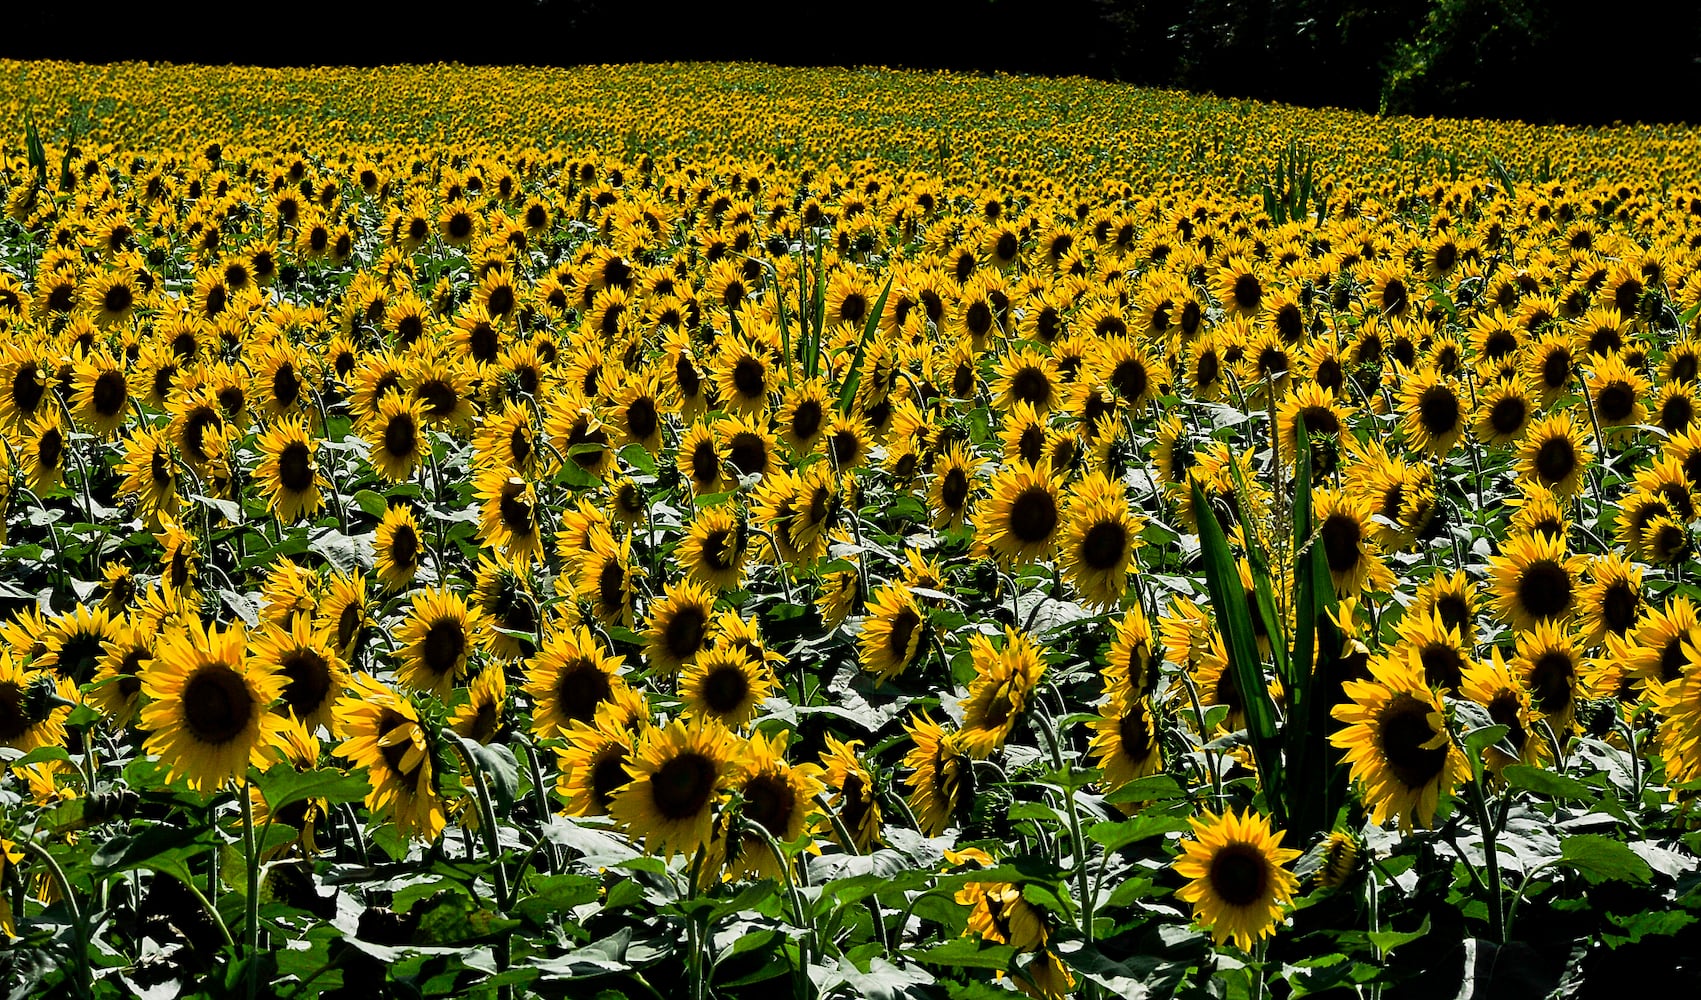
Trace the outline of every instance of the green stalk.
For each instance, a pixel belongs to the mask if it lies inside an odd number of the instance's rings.
[[[1074,867],[1081,900],[1081,931],[1089,944],[1093,938],[1094,904],[1087,862],[1088,856],[1073,789],[1066,788],[1062,790],[1075,858]],[[1066,771],[1058,735],[1055,731],[1053,721],[1041,710],[1034,714],[1035,728],[1044,737],[1055,768],[1060,772]]]
[[[72,961],[76,991],[79,996],[92,996],[92,978],[90,936],[86,918],[64,871],[43,845],[32,839],[19,838],[18,845],[45,865],[51,880],[59,891],[61,899],[70,915],[78,950]]]
[[[245,777],[240,796],[243,825],[244,856],[246,864],[247,887],[244,932],[246,957],[245,982],[246,996],[252,1000],[258,993],[259,917],[259,900],[260,866],[255,836],[252,802],[252,786],[250,778]]]

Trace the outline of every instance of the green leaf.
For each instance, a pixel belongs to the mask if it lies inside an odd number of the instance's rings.
[[[1125,821],[1107,821],[1094,824],[1086,831],[1089,839],[1104,847],[1106,851],[1114,851],[1129,844],[1167,833],[1185,831],[1190,826],[1185,818],[1178,815],[1148,814]]]
[[[894,280],[889,276],[870,313],[862,335],[859,340],[838,401],[840,413],[848,414],[855,397],[861,378],[861,369],[868,343],[876,331]]]
[[[322,799],[330,803],[356,802],[364,799],[370,788],[369,780],[356,774],[348,774],[332,768],[298,771],[290,764],[278,764],[260,776],[257,784],[270,810],[274,814],[294,804],[312,799]]]
[[[1136,779],[1121,786],[1109,794],[1105,796],[1105,803],[1112,804],[1140,803],[1152,801],[1175,800],[1185,798],[1186,794],[1179,783],[1172,776],[1165,774],[1157,774]]]
[[[1420,939],[1430,932],[1430,918],[1426,913],[1419,927],[1409,932],[1402,932],[1393,930],[1373,931],[1365,935],[1371,944],[1385,954],[1404,944]]]
[[[911,957],[916,961],[931,965],[959,968],[979,968],[1008,971],[1016,952],[1010,945],[992,944],[988,945],[966,937],[961,937],[937,946],[913,953]]]
[[[1622,842],[1600,834],[1578,834],[1561,840],[1561,864],[1577,871],[1591,882],[1618,881],[1645,883],[1651,879],[1652,871],[1648,863]]]
[[[1525,789],[1550,798],[1593,799],[1594,789],[1578,779],[1553,772],[1541,767],[1513,763],[1502,770],[1502,776],[1511,787]]]
[[[653,456],[640,444],[633,442],[622,448],[618,453],[620,458],[643,474],[652,476],[657,475],[658,470]]]
[[[368,515],[375,518],[382,518],[388,510],[388,501],[381,495],[373,491],[364,489],[356,492],[351,499],[364,512]]]
[[[1249,739],[1263,786],[1278,825],[1287,826],[1285,802],[1282,793],[1284,778],[1275,708],[1267,688],[1249,610],[1228,543],[1207,496],[1196,480],[1191,485],[1199,530],[1200,546],[1212,605],[1216,609],[1234,673],[1244,703]]]
[[[547,924],[551,917],[562,914],[573,907],[596,901],[599,897],[601,887],[600,880],[591,876],[570,874],[557,874],[537,880],[532,891],[518,902],[514,909],[517,914],[539,925]]]

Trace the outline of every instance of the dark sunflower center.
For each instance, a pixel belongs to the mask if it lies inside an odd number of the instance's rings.
[[[293,493],[303,493],[312,488],[315,478],[310,447],[305,442],[291,441],[280,452],[278,460],[278,479],[285,489]]]
[[[768,466],[768,454],[765,441],[760,435],[745,430],[734,435],[729,443],[728,458],[743,476],[766,471]]]
[[[64,450],[64,442],[62,433],[56,428],[50,428],[41,435],[37,442],[37,456],[39,464],[46,469],[57,469]]]
[[[430,412],[435,416],[446,417],[452,414],[459,404],[459,395],[453,386],[441,379],[429,379],[421,384],[416,390],[416,395],[427,402]]]
[[[1425,391],[1420,399],[1419,408],[1420,421],[1427,432],[1433,436],[1442,436],[1454,430],[1458,423],[1460,407],[1458,399],[1449,387],[1438,385]]]
[[[1346,514],[1336,513],[1326,519],[1321,529],[1321,535],[1327,563],[1333,573],[1349,573],[1358,566],[1362,557],[1361,544],[1363,535],[1362,528],[1356,518]]]
[[[410,524],[398,524],[392,533],[389,548],[390,559],[401,568],[410,568],[415,566],[419,552],[419,541],[416,533]]]
[[[745,397],[754,399],[764,396],[766,391],[765,378],[765,367],[760,360],[747,356],[738,360],[734,365],[732,381],[738,393]]]
[[[589,723],[594,719],[597,708],[612,697],[612,688],[607,674],[588,660],[582,658],[563,666],[555,686],[555,693],[561,714],[573,720]]]
[[[502,523],[510,531],[516,534],[529,535],[533,530],[532,505],[525,495],[525,484],[511,479],[503,486],[499,501],[499,512]]]
[[[283,659],[281,665],[286,681],[282,698],[299,718],[305,718],[323,706],[332,688],[332,675],[330,663],[319,651],[309,648],[290,651]]]
[[[32,361],[19,366],[13,377],[11,385],[11,398],[16,409],[25,414],[33,414],[39,406],[45,394],[46,386],[37,367]]]
[[[457,618],[440,618],[429,626],[421,645],[421,660],[428,670],[440,676],[450,674],[458,668],[467,646],[465,631]]]
[[[1378,742],[1389,771],[1408,789],[1421,788],[1440,774],[1445,766],[1448,751],[1446,745],[1430,748],[1423,746],[1437,735],[1429,719],[1432,708],[1405,692],[1399,692],[1389,701],[1378,720]]]
[[[388,745],[380,745],[379,752],[385,763],[391,771],[410,782],[417,772],[421,762],[416,763],[412,769],[404,769],[403,764],[412,746],[411,740],[404,740]],[[387,735],[397,728],[412,725],[411,721],[399,713],[391,709],[385,709],[381,714],[377,728],[377,732],[382,735]]]
[[[741,666],[728,664],[718,667],[705,679],[702,691],[704,702],[714,714],[725,716],[739,709],[750,691],[749,682]]]
[[[114,285],[105,292],[102,302],[105,311],[115,314],[120,314],[129,310],[134,300],[133,293],[127,285],[120,283]]]
[[[919,615],[912,608],[904,607],[893,617],[887,639],[887,650],[892,660],[901,664],[907,663],[910,653],[910,646],[921,623]]]
[[[95,380],[91,394],[92,406],[101,416],[110,418],[121,414],[128,395],[126,379],[120,371],[109,370],[101,373]]]
[[[1495,402],[1490,410],[1489,421],[1492,428],[1498,435],[1511,435],[1523,427],[1528,415],[1528,406],[1522,398],[1513,396],[1503,398]]]
[[[598,758],[593,767],[591,777],[591,790],[599,808],[606,812],[612,801],[613,794],[631,781],[630,776],[626,769],[627,755],[622,751],[616,748]]]
[[[1573,583],[1570,574],[1565,567],[1548,558],[1532,562],[1518,578],[1516,591],[1519,604],[1535,619],[1553,619],[1571,607]]]
[[[412,414],[405,412],[394,415],[386,424],[383,435],[385,452],[396,458],[411,458],[416,452],[418,441],[417,428]]]
[[[630,403],[626,409],[626,423],[629,432],[634,439],[641,441],[650,439],[657,431],[659,424],[655,401],[647,396],[641,396]]]
[[[1544,713],[1551,714],[1564,711],[1571,704],[1575,664],[1571,656],[1560,650],[1551,650],[1538,657],[1532,665],[1529,676],[1529,682],[1536,707]]]
[[[1133,758],[1142,759],[1148,755],[1152,742],[1152,734],[1146,712],[1140,708],[1124,713],[1118,720],[1117,731],[1122,750],[1127,755]]]
[[[491,291],[487,299],[486,308],[491,315],[505,317],[509,315],[514,309],[516,302],[513,289],[505,284],[498,284]]]
[[[9,743],[17,740],[26,734],[33,722],[26,711],[24,690],[19,684],[13,681],[0,682],[0,740]]]
[[[1556,436],[1542,442],[1537,452],[1534,463],[1538,478],[1546,485],[1550,486],[1566,480],[1573,472],[1577,465],[1576,450],[1568,436]]]
[[[1248,272],[1237,277],[1233,284],[1232,295],[1236,303],[1241,309],[1250,311],[1257,308],[1262,298],[1262,286],[1256,277]]]
[[[1426,684],[1443,689],[1457,689],[1462,682],[1464,662],[1459,650],[1449,644],[1430,643],[1421,648],[1419,656],[1424,669]]]
[[[1102,571],[1116,567],[1126,552],[1128,541],[1127,531],[1121,522],[1116,520],[1106,520],[1093,524],[1084,535],[1081,547],[1081,558],[1091,569]]]
[[[1340,424],[1339,416],[1328,406],[1309,406],[1302,409],[1299,416],[1311,436],[1320,434],[1333,435],[1339,432]]]
[[[800,441],[809,441],[819,432],[823,416],[821,406],[817,401],[811,399],[802,401],[794,408],[791,420],[791,430],[794,437]]]
[[[695,654],[702,646],[706,631],[707,619],[703,610],[695,605],[688,605],[678,609],[666,624],[663,634],[664,643],[668,651],[674,658],[682,660]]]
[[[1016,372],[1011,381],[1011,394],[1016,400],[1029,403],[1037,407],[1049,403],[1051,392],[1050,382],[1045,373],[1036,367],[1026,366]]]
[[[1270,865],[1264,853],[1255,845],[1243,842],[1233,842],[1217,850],[1211,860],[1208,871],[1209,884],[1219,898],[1232,907],[1243,908],[1252,906],[1262,900],[1269,889],[1270,877]]]
[[[1011,504],[1009,518],[1009,530],[1021,543],[1030,544],[1043,542],[1050,538],[1058,522],[1057,500],[1043,484],[1026,487]]]
[[[182,692],[183,717],[186,727],[197,741],[205,744],[220,745],[231,742],[248,727],[254,716],[256,705],[244,679],[235,671],[223,664],[210,664],[200,668],[188,680]]]
[[[1632,387],[1623,381],[1613,381],[1602,388],[1596,398],[1596,407],[1601,419],[1609,423],[1620,423],[1630,418],[1636,405],[1636,395]]]
[[[654,806],[663,819],[673,821],[689,819],[701,814],[713,795],[719,771],[713,761],[698,753],[688,751],[665,762],[651,777],[651,793]]]
[[[92,677],[95,666],[103,654],[102,644],[104,637],[99,634],[79,631],[64,642],[58,654],[56,670],[59,675],[80,683]]]
[[[1619,580],[1612,583],[1606,588],[1601,600],[1601,620],[1610,632],[1622,635],[1628,631],[1635,623],[1640,604],[1639,594],[1627,581]]]

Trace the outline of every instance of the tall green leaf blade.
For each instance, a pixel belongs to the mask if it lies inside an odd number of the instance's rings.
[[[1254,586],[1254,597],[1266,628],[1278,677],[1284,685],[1290,684],[1287,641],[1284,618],[1279,612],[1274,600],[1274,590],[1268,556],[1259,544],[1248,515],[1250,492],[1249,487],[1239,463],[1231,458],[1229,465],[1238,491],[1242,498],[1239,509],[1241,527],[1247,544],[1248,561]]]
[[[867,320],[861,337],[858,342],[851,366],[841,390],[838,403],[841,413],[848,414],[861,380],[861,371],[867,344],[876,331],[892,286],[892,280],[889,276]]]
[[[1201,555],[1205,568],[1206,580],[1244,705],[1249,739],[1267,799],[1280,825],[1286,826],[1285,802],[1281,792],[1284,780],[1275,707],[1265,681],[1251,618],[1229,546],[1215,513],[1197,480],[1190,484],[1199,527]]]

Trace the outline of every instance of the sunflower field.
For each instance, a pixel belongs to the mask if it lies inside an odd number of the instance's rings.
[[[0,62],[0,925],[5,996],[804,998],[1590,996],[1632,982],[1701,986],[1701,533],[1701,134],[1682,128],[1564,129],[1307,110],[1068,80],[721,65],[507,69],[454,66],[297,70]]]

